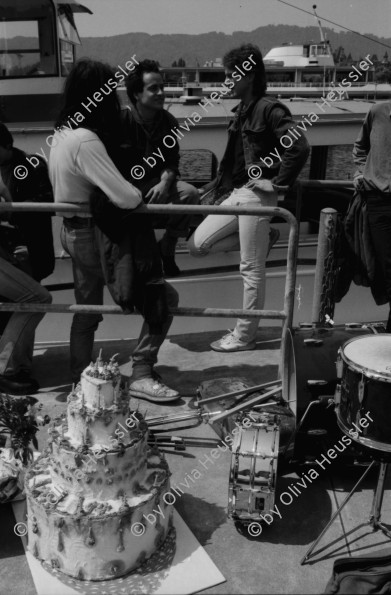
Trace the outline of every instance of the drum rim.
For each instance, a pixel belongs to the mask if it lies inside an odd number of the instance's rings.
[[[391,371],[388,376],[383,372],[376,370],[372,368],[368,368],[357,363],[350,359],[344,352],[344,350],[349,344],[362,339],[375,339],[387,337],[387,336],[391,338],[391,333],[383,333],[376,335],[377,334],[369,335],[362,335],[358,337],[354,337],[345,342],[338,350],[338,353],[343,361],[347,364],[350,369],[363,375],[367,378],[381,381],[387,383],[391,383]]]
[[[373,446],[374,440],[369,438],[361,437],[354,438],[348,431],[352,430],[357,433],[357,431],[352,428],[347,428],[347,427],[341,417],[339,407],[337,413],[337,423],[341,431],[346,435],[352,440],[368,448],[370,448],[379,452],[383,451],[391,454],[391,442],[390,444],[378,441],[374,442],[377,446]]]

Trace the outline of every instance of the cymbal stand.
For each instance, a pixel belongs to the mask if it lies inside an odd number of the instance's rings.
[[[379,461],[380,465],[377,483],[374,493],[371,510],[371,514],[369,519],[368,524],[372,526],[375,531],[379,529],[389,538],[391,539],[391,533],[384,524],[380,522],[381,510],[384,494],[384,488],[388,467],[388,463],[383,460],[378,461],[374,459],[365,471],[361,477],[336,511],[324,529],[315,541],[307,551],[300,563],[302,566],[312,557],[311,554],[323,536],[327,531],[340,513],[371,469]]]

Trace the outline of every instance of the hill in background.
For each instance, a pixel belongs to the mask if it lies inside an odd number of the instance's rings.
[[[164,35],[160,34],[152,35],[145,33],[132,33],[107,37],[94,37],[84,38],[82,46],[77,46],[77,57],[86,56],[107,62],[114,66],[123,64],[135,54],[139,60],[147,58],[157,59],[161,66],[171,66],[172,62],[181,58],[185,60],[187,66],[202,66],[208,60],[214,60],[218,57],[222,57],[229,49],[244,43],[253,43],[259,46],[264,56],[272,48],[286,43],[299,44],[319,41],[319,29],[315,27],[302,27],[283,25],[269,25],[264,27],[260,27],[250,32],[238,31],[231,34],[213,32],[195,35],[177,34]],[[330,41],[332,50],[336,50],[339,46],[343,46],[346,54],[351,54],[354,61],[369,54],[376,54],[381,60],[386,50],[385,47],[349,32],[340,33],[328,28],[323,30]],[[382,38],[369,34],[372,39],[391,45],[391,38]]]

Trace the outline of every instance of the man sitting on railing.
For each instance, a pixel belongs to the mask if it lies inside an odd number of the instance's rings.
[[[226,85],[231,91],[231,95],[241,100],[238,106],[234,108],[235,115],[228,129],[228,142],[216,180],[204,189],[226,197],[220,205],[227,206],[257,205],[276,208],[279,193],[283,193],[295,180],[306,161],[309,154],[309,145],[303,134],[288,137],[288,132],[295,126],[288,108],[282,103],[266,95],[266,75],[261,52],[256,46],[249,44],[232,50],[225,55],[223,60],[226,77]],[[209,215],[196,230],[189,242],[190,251],[195,256],[203,256],[213,252],[226,251],[240,248],[240,270],[244,284],[243,309],[256,310],[263,308],[265,295],[265,264],[270,243],[269,230],[269,218],[264,216]],[[255,340],[259,321],[255,318],[243,318],[237,320],[235,329],[210,345],[213,350],[223,352],[251,350],[256,348]]]
[[[182,205],[199,203],[199,192],[190,184],[177,180],[179,173],[179,146],[175,132],[179,122],[164,107],[164,82],[157,63],[151,60],[145,60],[140,62],[128,76],[126,83],[127,92],[131,107],[122,111],[123,137],[122,141],[128,174],[124,175],[142,190],[144,202],[149,203],[166,204],[170,203]],[[187,237],[191,218],[189,214],[177,215],[159,216],[156,220],[165,227],[166,231],[159,244],[164,270],[166,276],[177,276],[180,272],[175,260],[175,249],[179,237]]]

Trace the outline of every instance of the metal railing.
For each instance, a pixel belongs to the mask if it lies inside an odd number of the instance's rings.
[[[289,232],[287,259],[287,268],[283,304],[283,310],[251,310],[243,309],[180,307],[169,309],[174,316],[214,317],[244,317],[282,320],[282,361],[285,361],[286,341],[287,330],[292,327],[293,314],[299,227],[296,218],[287,210],[279,207],[245,206],[237,206],[151,205],[144,205],[138,209],[138,213],[159,214],[191,214],[196,215],[227,214],[278,217],[282,218],[290,225]],[[0,302],[0,311],[60,313],[84,313],[123,314],[122,310],[119,306],[101,305],[53,304]],[[43,203],[25,202],[23,203],[0,203],[0,211],[23,212],[49,212],[58,214],[69,213],[76,215],[80,213],[88,213],[90,208],[86,205],[78,205],[66,203]]]

